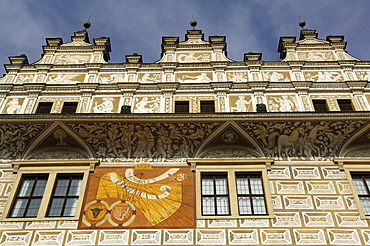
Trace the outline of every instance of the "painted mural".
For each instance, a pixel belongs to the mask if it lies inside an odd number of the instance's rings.
[[[83,205],[79,227],[80,229],[95,228],[195,228],[195,212],[193,188],[194,176],[189,167],[154,167],[148,164],[139,164],[133,167],[129,168],[116,167],[118,168],[97,168],[94,173],[90,174],[86,197]]]

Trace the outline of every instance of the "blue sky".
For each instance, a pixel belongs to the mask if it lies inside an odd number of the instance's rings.
[[[262,60],[279,60],[277,49],[280,36],[299,36],[298,15],[307,22],[306,28],[315,29],[319,34],[319,38],[325,39],[327,35],[345,35],[345,39],[348,43],[347,49],[350,54],[362,60],[370,60],[370,0],[222,0],[61,0],[1,0],[0,13],[0,64],[9,64],[8,57],[22,54],[26,54],[30,63],[36,62],[41,57],[42,45],[46,45],[45,38],[61,37],[65,43],[69,41],[74,31],[83,30],[82,24],[91,16],[92,27],[88,30],[91,43],[94,38],[105,36],[111,38],[112,49],[110,63],[120,63],[125,61],[125,55],[131,54],[135,52],[143,55],[143,61],[148,63],[157,61],[160,57],[162,36],[179,36],[182,42],[187,29],[191,29],[189,23],[193,15],[198,22],[197,29],[202,29],[208,41],[208,36],[217,35],[226,36],[228,54],[229,58],[238,61],[243,60],[243,54],[251,51],[262,53]],[[5,69],[1,65],[0,74],[5,73]]]

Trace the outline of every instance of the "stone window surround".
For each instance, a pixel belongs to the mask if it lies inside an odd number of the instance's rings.
[[[16,161],[12,163],[14,169],[13,173],[17,174],[10,194],[0,221],[8,222],[13,221],[41,221],[45,220],[49,221],[58,220],[79,220],[81,208],[86,189],[89,173],[94,171],[95,167],[99,162],[95,160],[62,160],[58,161],[50,160],[40,160],[38,161]],[[18,188],[22,179],[22,175],[28,175],[31,174],[48,174],[48,178],[46,187],[37,217],[23,218],[13,218],[7,217],[12,209],[13,201],[18,192]],[[46,214],[47,213],[54,187],[56,178],[58,174],[83,174],[83,177],[80,194],[75,216],[71,217],[47,217]]]
[[[188,163],[192,166],[192,170],[196,173],[196,200],[201,202],[201,173],[208,172],[212,173],[219,172],[227,173],[230,199],[230,209],[231,215],[219,216],[203,216],[201,206],[196,206],[196,219],[231,219],[254,218],[274,218],[273,205],[270,192],[267,171],[271,169],[271,164],[273,163],[273,159],[211,159],[188,159]],[[238,210],[237,192],[236,191],[235,173],[243,173],[243,172],[247,173],[252,172],[259,172],[262,174],[262,178],[265,194],[265,199],[268,215],[239,215]]]

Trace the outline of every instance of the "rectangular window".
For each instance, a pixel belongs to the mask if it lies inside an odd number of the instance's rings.
[[[314,108],[316,112],[327,112],[328,110],[327,106],[326,101],[325,99],[321,100],[312,100]]]
[[[337,100],[340,110],[343,111],[353,111],[353,109],[351,99],[339,99]]]
[[[64,114],[76,113],[77,108],[78,104],[78,102],[64,102],[63,107],[61,113]]]
[[[81,199],[80,198],[83,186],[87,182],[83,182],[84,174],[82,173],[71,174],[65,173],[43,173],[41,174],[23,174],[20,178],[18,188],[15,192],[13,201],[6,213],[8,218],[31,218],[38,219],[48,217],[49,220],[52,217],[75,217]]]
[[[175,113],[189,113],[189,101],[175,101]]]
[[[366,216],[370,216],[370,174],[365,175],[361,174],[353,174],[352,177],[353,183],[355,187],[358,197],[362,206],[364,212]]]
[[[16,196],[14,202],[11,212],[9,217],[15,218],[32,217],[37,217],[40,205],[43,197],[47,182],[48,176],[44,175],[34,176],[28,175],[23,176]]]
[[[200,101],[200,112],[205,113],[214,113],[215,111],[215,105],[213,100],[211,101]]]
[[[58,174],[55,181],[54,190],[51,198],[49,211],[47,216],[56,217],[71,217],[75,215],[75,213],[81,188],[83,176],[81,175],[72,175]]]
[[[53,102],[39,102],[38,107],[36,111],[36,113],[43,114],[49,114],[52,108],[53,104]]]
[[[216,174],[202,174],[201,181],[202,211],[202,215],[229,215],[230,211],[228,186],[227,177],[227,173],[220,173]]]
[[[261,175],[260,173],[251,174],[245,173],[236,173],[236,180],[238,203],[239,211],[239,215],[256,215],[267,214],[265,198]]]

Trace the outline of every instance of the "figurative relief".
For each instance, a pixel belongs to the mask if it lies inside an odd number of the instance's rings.
[[[124,74],[101,74],[99,77],[99,83],[106,84],[110,84],[119,82],[123,82],[124,80]]]
[[[267,156],[274,158],[276,157],[280,160],[284,158],[290,159],[294,158],[316,160],[321,159],[323,160],[338,156],[341,147],[344,142],[349,139],[350,135],[363,126],[367,122],[363,121],[338,121],[334,122],[328,121],[321,121],[319,122],[271,122],[249,123],[242,123],[246,131],[250,132],[254,139],[258,139],[262,149],[264,149]]]
[[[248,77],[247,72],[229,72],[228,71],[227,76],[228,81],[237,82],[246,82],[248,81]]]
[[[137,97],[136,96],[135,101],[134,113],[159,113],[160,105],[160,98],[158,97],[150,97],[152,98],[146,97]]]
[[[174,123],[170,124],[152,123],[135,124],[117,123],[75,123],[70,126],[74,131],[90,145],[97,158],[101,158],[104,160],[117,158],[123,161],[136,162],[150,161],[152,162],[175,161],[183,161],[187,158],[192,157],[203,140],[213,132],[221,123]]]
[[[23,75],[18,75],[17,81],[16,84],[29,83],[31,83],[33,80],[35,76],[32,74],[21,74]]]
[[[117,103],[114,103],[116,98],[110,97],[105,97],[101,98],[95,98],[94,103],[92,110],[93,113],[113,113],[113,110],[118,107],[115,104]],[[116,110],[115,110],[116,112],[118,111]]]
[[[321,82],[340,82],[344,81],[343,76],[341,72],[304,72],[305,79],[308,81]]]
[[[139,74],[138,77],[138,82],[149,83],[160,83],[162,80],[162,74],[160,73],[146,73],[144,74]]]
[[[211,60],[211,55],[210,53],[206,53],[202,52],[203,53],[181,53],[177,54],[177,58],[178,62],[210,62]]]
[[[24,99],[25,98],[10,98],[6,104],[5,105],[5,110],[3,110],[3,113],[10,114],[17,114],[21,113],[22,106]]]
[[[289,72],[263,72],[264,81],[265,80],[273,82],[287,82],[291,81],[290,78]]]
[[[79,225],[79,229],[104,228],[194,228],[195,224],[193,184],[194,180],[194,176],[189,167],[176,168],[166,167],[154,167],[148,164],[139,164],[130,168],[97,168],[90,176],[82,214]]]
[[[370,79],[370,72],[364,71],[356,71],[355,73],[359,80],[369,81]]]
[[[177,81],[184,83],[184,82],[189,83],[193,83],[210,82],[213,74],[204,72],[202,73],[194,73],[190,75],[191,74],[176,74]]]
[[[84,81],[85,75],[79,74],[81,75],[71,74],[53,74],[49,75],[46,82],[48,83],[63,84],[70,84],[81,83]]]
[[[296,96],[292,96],[285,95],[281,96],[267,96],[269,111],[274,112],[288,112],[297,111],[297,106],[296,108],[297,103],[295,97]]]
[[[237,96],[239,97],[234,96],[230,96],[230,100],[231,110],[233,112],[252,112],[253,110],[252,101],[251,96]]]
[[[299,59],[305,61],[334,61],[335,59],[334,54],[330,51],[326,52],[297,52]]]
[[[55,59],[54,64],[63,64],[61,65],[70,64],[81,64],[88,63],[90,60],[90,55],[57,55]]]

